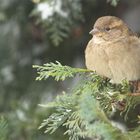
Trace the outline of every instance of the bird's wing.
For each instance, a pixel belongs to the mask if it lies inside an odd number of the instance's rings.
[[[140,79],[140,40],[138,38],[134,37],[132,38],[130,38],[129,42],[119,42],[115,44],[114,44],[109,48],[107,50],[107,54],[109,58],[109,66],[113,75],[114,82],[118,83],[122,80],[126,78],[128,80],[133,81],[131,80],[136,80]]]

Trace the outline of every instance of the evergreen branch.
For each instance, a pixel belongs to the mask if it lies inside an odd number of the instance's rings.
[[[8,126],[7,122],[2,116],[0,119],[0,140],[7,140]]]
[[[129,115],[132,114],[134,113],[132,112],[136,109],[134,108],[140,107],[140,96],[128,96],[131,94],[127,94],[129,95],[125,98],[126,102],[126,106],[122,112],[121,113],[122,117],[123,115],[126,122],[127,121],[130,119]],[[135,122],[139,122],[138,118],[135,118]],[[138,115],[140,115],[139,113]]]
[[[50,115],[48,119],[44,120],[40,127],[38,128],[40,129],[44,127],[46,127],[45,133],[50,132],[50,134],[51,134],[57,130],[66,120],[68,115],[68,114],[63,112],[65,111],[64,109],[62,113],[59,112],[55,113],[54,112],[51,116]]]
[[[70,0],[65,1],[57,0],[42,0],[44,1],[39,0],[38,2],[35,2],[35,0],[32,0],[38,5],[42,3],[46,4],[51,10],[49,11],[52,11],[50,15],[45,18],[42,18],[42,11],[38,10],[37,6],[33,11],[32,10],[31,16],[37,16],[37,20],[39,24],[40,22],[46,32],[49,36],[52,42],[55,46],[58,46],[64,39],[68,37],[74,24],[76,24],[77,21],[83,21],[84,18],[82,12],[82,7],[81,0]],[[64,7],[68,7],[69,8],[64,8]],[[70,18],[67,18],[68,17]],[[60,21],[62,22],[59,22]]]
[[[89,87],[88,90],[87,89],[83,95],[82,93],[80,104],[80,110],[82,119],[85,120],[85,121],[87,125],[87,130],[89,137],[100,137],[104,139],[105,140],[119,140],[117,139],[124,140],[129,140],[128,137],[123,134],[122,133],[120,130],[112,126],[111,123],[106,116],[100,107],[100,106],[97,100],[95,100],[92,96],[92,91]],[[94,107],[93,105],[94,103]]]
[[[132,131],[128,132],[129,139],[130,138],[133,140],[140,140],[140,126],[136,128],[135,131]]]
[[[128,115],[135,106],[139,105],[139,98],[136,98],[136,96],[129,96],[130,90],[129,83],[125,80],[120,84],[114,84],[110,83],[109,79],[106,79],[96,74],[89,70],[76,68],[72,68],[68,66],[64,66],[60,64],[57,60],[56,63],[49,63],[42,66],[34,66],[34,68],[37,68],[38,74],[37,80],[47,79],[49,77],[53,77],[57,80],[64,80],[68,77],[74,77],[75,74],[80,74],[84,77],[79,84],[75,89],[70,92],[73,94],[64,94],[57,97],[55,101],[43,106],[45,107],[54,109],[53,113],[46,119],[43,122],[39,128],[46,127],[45,133],[48,132],[52,133],[56,131],[60,126],[68,128],[65,134],[69,135],[69,140],[79,140],[79,138],[83,138],[88,137],[92,138],[93,137],[103,138],[105,140],[118,140],[116,139],[125,140],[133,140],[133,135],[138,132],[130,131],[124,134],[117,128],[111,125],[111,121],[108,119],[114,110],[120,112],[125,119],[126,117],[129,121]],[[139,135],[136,136],[136,140],[138,140]],[[139,120],[136,115],[138,124]],[[88,74],[84,73],[88,72]]]
[[[79,140],[79,138],[85,138],[87,136],[85,132],[86,132],[85,127],[86,124],[84,122],[81,118],[79,114],[79,111],[77,110],[72,113],[71,114],[68,118],[67,121],[62,125],[65,126],[68,130],[64,133],[65,135],[68,134],[69,136],[69,140]]]
[[[45,81],[48,77],[52,77],[55,78],[56,81],[62,80],[63,81],[68,77],[74,77],[75,74],[80,73],[91,72],[90,70],[77,68],[72,68],[68,66],[63,66],[60,62],[56,61],[56,63],[49,63],[42,65],[44,66],[33,65],[33,68],[36,68],[38,72],[37,72],[39,76],[35,79],[38,80],[40,80],[45,79]]]
[[[93,93],[91,92],[93,92],[91,88],[89,87],[91,86],[86,86],[88,87],[84,89],[80,99],[79,104],[81,115],[84,119],[89,121],[91,123],[97,120],[101,120],[105,122],[109,122],[107,118],[106,117],[106,116],[103,111],[102,112],[100,106],[98,102],[92,95]],[[94,107],[93,105],[94,103]]]
[[[50,103],[51,105],[49,106],[49,104],[45,107],[49,107],[54,108],[55,110],[55,112],[50,115],[49,118],[48,118],[45,120],[43,122],[40,126],[39,129],[44,128],[42,127],[46,127],[45,133],[49,132],[52,133],[55,131],[56,131],[56,129],[63,125],[75,108],[76,107],[76,103],[77,101],[75,100],[76,98],[72,96],[68,96],[65,94],[64,94],[60,96],[57,96],[56,100],[52,103]]]
[[[48,22],[47,26],[45,23],[45,27],[46,25],[48,29],[47,32],[54,45],[57,46],[65,39],[63,38],[67,38],[69,35],[70,30],[70,26],[68,22],[68,20],[67,20],[63,17],[59,16],[61,15],[56,14],[55,15],[52,20],[54,21],[49,22],[48,20],[47,24]],[[56,22],[57,20],[61,20],[61,24],[60,22]]]

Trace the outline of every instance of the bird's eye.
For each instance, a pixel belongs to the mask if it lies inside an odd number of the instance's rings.
[[[106,27],[105,30],[106,31],[110,31],[111,30],[110,27]]]

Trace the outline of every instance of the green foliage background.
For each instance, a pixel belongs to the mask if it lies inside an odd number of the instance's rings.
[[[56,0],[1,0],[0,3],[0,116],[3,116],[0,120],[0,133],[3,139],[16,140],[37,140],[68,139],[67,135],[63,136],[62,134],[66,131],[65,128],[58,129],[53,135],[44,134],[43,130],[39,130],[37,129],[44,118],[50,116],[53,110],[52,109],[48,110],[38,106],[38,104],[45,104],[53,100],[55,96],[68,88],[72,88],[75,81],[73,79],[69,79],[64,82],[59,81],[58,83],[54,81],[50,78],[46,81],[35,82],[36,72],[32,67],[32,65],[41,65],[49,62],[53,62],[57,60],[63,64],[71,66],[85,67],[84,62],[84,50],[87,43],[90,38],[88,34],[93,25],[94,21],[99,17],[105,15],[114,15],[119,16],[126,11],[124,7],[129,7],[133,5],[139,5],[140,3],[138,0],[134,1],[120,0],[121,1],[113,0],[62,0],[62,9],[66,12],[68,12],[68,17],[64,17],[56,12],[47,19],[43,20],[41,18],[41,13],[37,11],[37,5],[42,2],[50,3],[52,1],[56,2]],[[117,6],[115,2],[119,2]]]

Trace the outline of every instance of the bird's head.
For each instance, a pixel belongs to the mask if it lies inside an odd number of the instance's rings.
[[[92,30],[90,31],[90,34],[94,35],[93,36],[94,42],[97,43],[105,42],[109,42],[121,39],[124,37],[126,37],[133,34],[133,33],[122,20],[114,16],[105,16],[103,17],[98,18],[94,25]]]

